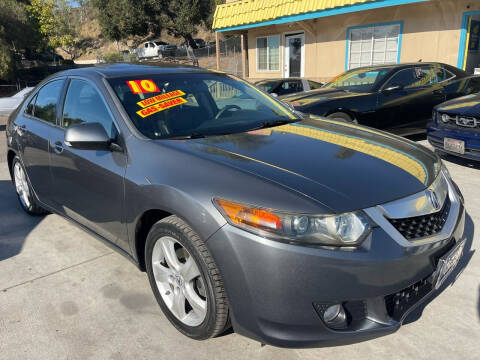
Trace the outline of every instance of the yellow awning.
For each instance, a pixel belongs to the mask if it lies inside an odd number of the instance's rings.
[[[213,24],[212,28],[218,31],[235,30],[239,28],[244,28],[304,20],[314,18],[333,15],[350,12],[366,10],[389,6],[401,5],[429,0],[242,0],[219,5],[217,7],[214,16]]]

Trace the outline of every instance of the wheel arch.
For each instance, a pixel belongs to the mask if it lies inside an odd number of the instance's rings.
[[[159,209],[151,209],[144,212],[138,219],[135,226],[134,249],[134,254],[138,262],[138,265],[141,271],[146,271],[145,258],[145,245],[148,234],[153,225],[157,222],[167,217],[176,214]]]
[[[337,108],[330,109],[329,111],[325,113],[325,117],[326,117],[334,113],[338,113],[338,112],[347,114],[349,116],[353,119],[351,120],[357,120],[358,122],[358,118],[355,112],[349,109],[341,107],[337,107]]]
[[[13,181],[13,174],[12,169],[13,159],[15,158],[16,154],[13,150],[9,149],[7,153],[7,163],[9,171],[10,176]]]

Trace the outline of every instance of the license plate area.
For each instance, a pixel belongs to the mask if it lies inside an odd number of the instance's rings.
[[[458,243],[446,254],[439,259],[435,273],[433,275],[433,282],[435,289],[439,289],[451,273],[454,270],[463,254],[464,247],[466,242],[464,241]]]
[[[445,150],[461,154],[465,154],[465,142],[462,140],[453,139],[449,138],[444,138],[444,148]]]

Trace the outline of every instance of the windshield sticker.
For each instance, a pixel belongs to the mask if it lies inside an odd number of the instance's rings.
[[[137,114],[143,118],[154,114],[167,109],[183,104],[188,102],[183,97],[179,97],[173,99],[162,102],[159,103],[143,109],[138,111],[137,110]]]
[[[131,91],[135,94],[149,93],[160,92],[160,91],[154,82],[150,79],[146,79],[142,80],[133,80],[127,81],[128,86],[129,86]]]
[[[179,90],[175,90],[173,91],[157,95],[153,97],[148,98],[138,102],[136,103],[143,108],[145,108],[152,105],[174,98],[186,95],[183,91]]]

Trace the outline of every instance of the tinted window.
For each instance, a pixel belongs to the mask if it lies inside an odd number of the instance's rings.
[[[321,87],[323,85],[320,83],[312,81],[308,81],[308,83],[310,87],[310,89],[317,89]]]
[[[113,138],[115,137],[115,129],[110,115],[102,98],[96,89],[91,85],[85,81],[73,79],[70,83],[65,101],[62,120],[62,127],[67,128],[72,125],[86,122],[93,123],[98,123],[102,124],[108,134]]]
[[[294,93],[303,91],[303,87],[301,81],[299,80],[292,80],[288,81],[284,81],[281,86],[277,89],[277,93],[278,95],[282,95]]]
[[[447,70],[442,67],[436,67],[437,78],[439,82],[440,82],[451,79],[456,75]]]
[[[428,66],[424,66],[418,67],[404,69],[397,72],[387,83],[386,87],[401,86],[406,89],[419,87],[428,86],[432,85],[438,82],[437,73],[436,69],[432,67]]]
[[[323,86],[326,88],[336,88],[349,91],[360,92],[367,92],[371,91],[376,84],[377,84],[388,74],[389,68],[366,68],[365,70],[361,70],[357,69],[346,72],[338,76]]]
[[[62,88],[63,84],[63,80],[59,80],[50,82],[46,85],[38,92],[34,110],[34,115],[38,118],[49,122],[55,124],[56,122],[56,108],[57,104]]]
[[[271,92],[273,90],[279,85],[279,81],[263,81],[255,83],[256,86],[263,90],[267,92]]]
[[[37,96],[36,94],[31,100],[25,109],[25,113],[29,115],[34,115],[34,109],[35,103]]]

